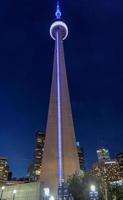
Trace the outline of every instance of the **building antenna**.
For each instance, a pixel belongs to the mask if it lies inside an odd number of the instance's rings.
[[[61,15],[62,15],[60,8],[60,4],[59,0],[57,0],[57,3],[55,15],[57,20],[61,19]]]

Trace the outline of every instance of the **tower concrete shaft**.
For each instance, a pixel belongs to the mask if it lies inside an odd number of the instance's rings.
[[[57,194],[58,186],[61,186],[62,182],[62,179],[67,180],[68,176],[69,176],[80,170],[79,165],[79,160],[77,152],[75,135],[73,122],[72,115],[70,100],[67,80],[65,63],[63,45],[63,40],[66,36],[67,32],[63,22],[57,20],[51,31],[51,35],[55,41],[55,45],[54,60],[52,80],[50,100],[49,107],[48,118],[47,122],[46,137],[44,149],[43,163],[42,166],[41,181],[44,187],[49,187],[52,193],[56,195]]]

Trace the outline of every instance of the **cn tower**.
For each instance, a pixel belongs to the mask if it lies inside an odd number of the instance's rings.
[[[55,42],[54,60],[53,69],[52,79],[51,90],[48,115],[46,133],[46,139],[44,149],[43,161],[42,165],[41,174],[41,182],[44,187],[48,187],[53,195],[57,196],[58,188],[62,186],[62,182],[67,180],[68,177],[76,172],[79,172],[80,168],[79,167],[79,162],[76,145],[76,141],[74,128],[70,100],[68,86],[66,71],[65,61],[64,54],[63,41],[67,38],[68,34],[68,28],[65,22],[61,20],[62,16],[59,1],[57,1],[57,6],[55,14],[55,20],[50,28],[50,36]]]

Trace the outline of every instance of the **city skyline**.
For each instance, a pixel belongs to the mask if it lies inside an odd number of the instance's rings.
[[[112,7],[108,6],[105,1],[97,4],[97,1],[91,2],[81,4],[81,2],[72,2],[68,1],[63,3],[65,18],[71,30],[68,39],[65,44],[65,55],[68,74],[70,92],[74,119],[75,129],[77,137],[84,149],[87,168],[89,168],[96,158],[96,150],[101,147],[109,149],[112,158],[116,154],[123,151],[122,146],[122,137],[123,127],[122,123],[123,117],[123,97],[122,93],[123,83],[123,71],[122,67],[123,63],[122,56],[123,51],[122,48],[123,41],[122,37],[123,29],[121,25],[123,16],[119,1],[115,2],[109,1]],[[39,0],[34,3],[30,0],[27,4],[22,1],[11,5],[1,2],[1,6],[6,14],[1,12],[2,17],[1,26],[1,50],[0,55],[1,69],[0,78],[1,82],[0,107],[1,112],[0,117],[0,156],[9,157],[10,166],[17,177],[26,174],[26,167],[32,158],[34,147],[34,143],[35,131],[39,129],[44,132],[46,124],[50,89],[51,76],[52,66],[53,42],[48,35],[49,27],[53,18],[52,14],[55,9],[55,2],[46,1],[42,5]],[[115,21],[112,17],[115,16]]]

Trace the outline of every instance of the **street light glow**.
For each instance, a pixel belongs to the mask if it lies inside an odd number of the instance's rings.
[[[95,185],[91,185],[90,188],[91,191],[94,192],[96,191],[96,189]]]
[[[13,194],[16,194],[17,191],[15,190],[13,190]]]
[[[48,188],[44,188],[44,194],[45,196],[49,196],[50,194],[50,189]]]
[[[54,196],[50,196],[49,200],[55,200]]]
[[[0,189],[4,190],[5,188],[5,186],[1,186],[3,187]]]

